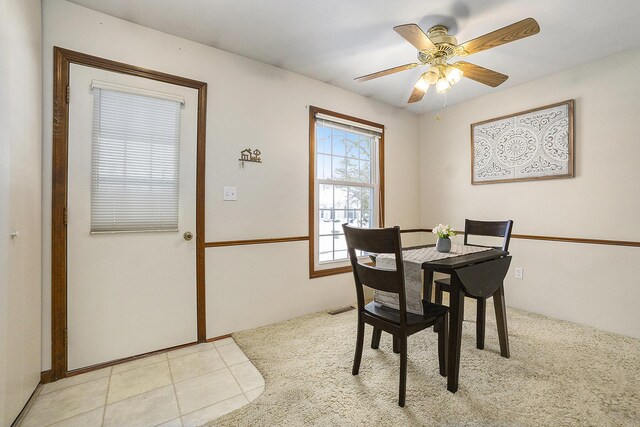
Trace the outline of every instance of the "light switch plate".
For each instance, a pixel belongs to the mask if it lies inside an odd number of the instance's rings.
[[[524,269],[521,267],[517,267],[515,270],[515,278],[518,279],[522,280],[523,278],[523,273]]]
[[[223,200],[226,201],[236,201],[237,199],[237,188],[235,187],[224,187],[223,194]]]

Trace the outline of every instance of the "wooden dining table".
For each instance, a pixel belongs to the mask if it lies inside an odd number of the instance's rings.
[[[447,389],[454,394],[458,389],[460,365],[460,358],[465,295],[469,295],[486,297],[493,296],[497,323],[501,356],[506,358],[510,356],[505,302],[504,297],[503,276],[498,278],[499,272],[507,268],[511,259],[508,252],[496,249],[490,249],[485,251],[472,253],[433,261],[425,261],[421,265],[424,272],[423,279],[423,295],[424,299],[430,299],[432,291],[433,276],[435,272],[447,274],[451,276],[449,327],[449,338],[447,360]],[[408,250],[427,247],[425,245],[403,249]]]
[[[403,255],[407,312],[422,315],[422,299],[431,300],[434,273],[443,273],[451,276],[449,309],[449,339],[447,349],[447,389],[453,393],[458,391],[462,329],[464,314],[464,300],[466,295],[485,298],[493,297],[497,323],[501,357],[510,358],[503,281],[511,260],[508,252],[499,249],[472,245],[452,245],[450,253],[439,253],[432,244],[403,248]],[[375,291],[374,300],[393,309],[398,309],[398,294]],[[378,267],[385,268],[394,268],[395,262],[393,255],[381,254],[372,257]]]

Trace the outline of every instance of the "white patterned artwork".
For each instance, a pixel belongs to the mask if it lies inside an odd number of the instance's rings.
[[[564,102],[477,123],[471,124],[472,156],[472,184],[476,184],[573,177],[573,118],[574,100]]]

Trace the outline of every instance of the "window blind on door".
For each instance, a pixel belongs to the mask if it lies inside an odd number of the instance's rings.
[[[180,101],[97,87],[93,86],[94,101],[92,147],[91,216],[91,232],[177,231],[179,208]]]

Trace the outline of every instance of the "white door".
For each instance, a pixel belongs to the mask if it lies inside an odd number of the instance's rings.
[[[197,91],[193,89],[83,66],[71,65],[70,78],[67,233],[67,313],[68,369],[71,370],[196,341],[197,337],[196,304],[196,255],[195,246]],[[165,231],[92,233],[92,144],[94,92],[91,87],[94,80],[112,84],[183,97],[185,101],[180,110],[178,225],[177,230]],[[184,232],[194,233],[191,240],[185,240]]]

